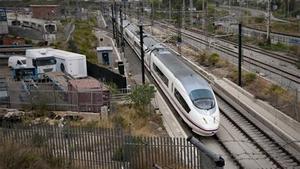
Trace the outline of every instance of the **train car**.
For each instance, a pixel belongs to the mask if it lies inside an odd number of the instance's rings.
[[[220,119],[219,108],[213,91],[207,81],[206,81],[178,58],[177,54],[169,49],[149,35],[145,34],[144,39],[145,61],[145,65],[155,80],[160,86],[181,117],[192,130],[199,135],[208,136],[214,135],[218,130]],[[136,26],[125,21],[123,23],[125,38],[135,51],[139,54],[140,49],[139,32]]]
[[[17,17],[15,13],[8,13],[8,25],[11,26],[16,26],[23,27],[31,29],[45,33],[53,34],[57,32],[57,26],[55,21],[48,21],[46,20],[33,18],[29,15],[18,15]]]

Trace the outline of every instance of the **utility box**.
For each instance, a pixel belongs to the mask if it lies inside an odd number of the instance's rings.
[[[118,65],[119,73],[122,75],[124,75],[125,71],[124,73],[124,65],[123,61],[118,61]]]
[[[104,65],[113,66],[113,60],[112,56],[113,48],[111,47],[97,47],[97,53],[98,63],[99,63]]]

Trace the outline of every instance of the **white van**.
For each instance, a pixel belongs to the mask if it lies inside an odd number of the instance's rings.
[[[22,56],[10,56],[8,62],[8,67],[11,68],[15,69],[18,68],[25,68],[26,66],[26,57]]]

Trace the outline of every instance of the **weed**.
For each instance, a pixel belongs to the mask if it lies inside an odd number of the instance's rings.
[[[204,52],[205,53],[198,54],[197,61],[199,64],[204,64],[208,57],[206,53]]]
[[[248,85],[248,84],[253,82],[254,80],[255,82],[256,76],[257,78],[256,73],[248,72],[244,74],[243,78],[244,84]]]
[[[219,62],[220,58],[218,54],[217,53],[213,53],[213,55],[212,53],[208,59],[208,62],[209,64],[214,66]]]
[[[51,155],[45,151],[39,151],[35,148],[30,145],[23,145],[13,142],[7,141],[5,142],[1,142],[0,147],[0,169],[48,169],[52,168],[59,169],[65,168],[62,165],[63,160],[60,158],[55,157]]]
[[[277,85],[273,84],[272,83],[271,87],[270,87],[268,92],[273,95],[280,96],[278,95],[283,95],[286,91],[281,87]]]
[[[228,78],[230,78],[233,82],[237,83],[238,77],[238,72],[237,68],[234,68],[234,70],[233,68],[228,76]]]
[[[121,115],[117,115],[113,117],[112,120],[114,124],[115,128],[124,128],[128,126],[125,119]]]
[[[229,66],[229,64],[228,60],[219,60],[216,64],[217,69],[218,68],[227,67]]]

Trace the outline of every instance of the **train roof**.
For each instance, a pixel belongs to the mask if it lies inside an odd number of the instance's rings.
[[[177,55],[174,52],[167,48],[158,41],[156,40],[151,36],[147,34],[146,35],[143,40],[144,40],[144,45],[148,47],[151,50],[155,48],[163,48],[166,50],[160,50],[158,51],[154,50],[153,52],[157,54],[157,58],[167,67],[182,84],[187,92],[190,93],[192,90],[199,89],[201,85],[201,89],[211,89],[207,81],[204,79],[188,66],[179,59]],[[137,35],[136,31],[139,31],[136,26],[132,24],[128,25],[129,22],[126,22],[127,27],[130,31],[135,33]]]
[[[156,56],[158,56],[157,58],[165,65],[182,84],[187,92],[189,93],[194,90],[197,89],[201,88],[202,89],[211,89],[207,81],[200,76],[193,70],[188,66],[181,61],[176,54],[169,52],[165,52],[159,53],[161,52],[155,52],[160,54]]]

